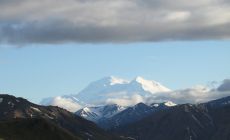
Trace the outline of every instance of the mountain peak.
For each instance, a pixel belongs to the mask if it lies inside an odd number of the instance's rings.
[[[143,77],[139,76],[138,76],[133,80],[141,84],[148,85],[146,84],[152,85],[154,85],[157,86],[161,84],[157,82],[156,81],[144,79]]]
[[[132,107],[134,109],[138,109],[136,108],[142,109],[151,108],[149,106],[141,102],[137,104]]]
[[[85,107],[81,109],[76,112],[75,113],[75,114],[84,118],[91,121],[96,122],[100,119],[103,118],[109,118],[122,111],[126,108],[115,104],[112,104],[110,105],[90,107]]]
[[[132,82],[140,84],[144,90],[149,92],[152,93],[163,92],[167,92],[171,91],[171,90],[165,87],[159,83],[155,81],[151,80],[147,80],[140,76],[137,76]]]
[[[48,101],[53,105],[60,106],[64,108],[68,108],[68,105],[64,104],[63,105],[63,101],[68,102],[68,104],[76,106],[76,107],[90,105],[97,105],[114,104],[112,103],[118,104],[124,106],[133,105],[140,101],[143,102],[145,98],[152,96],[152,94],[158,93],[169,92],[170,90],[159,83],[154,81],[148,80],[145,79],[139,76],[135,78],[136,79],[130,81],[113,76],[109,76],[93,82],[91,83],[85,88],[77,94],[76,95],[72,95],[62,96],[58,101],[55,96],[53,99]],[[48,105],[47,100],[44,105]],[[63,98],[64,98],[64,100],[60,100]],[[73,104],[73,103],[77,103],[78,104]]]
[[[160,86],[161,84],[153,80],[149,80],[142,78],[144,77],[138,76],[133,80],[133,81],[137,82],[141,84],[146,84],[144,85],[148,84],[151,85]]]

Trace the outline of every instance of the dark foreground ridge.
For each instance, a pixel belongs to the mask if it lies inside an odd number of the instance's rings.
[[[34,104],[22,98],[18,98],[8,95],[0,95],[0,140],[70,140],[117,140],[121,139],[132,140],[230,140],[230,96],[205,103],[199,104],[185,104],[169,107],[168,107],[163,104],[158,104],[158,106],[152,105],[147,105],[140,103],[132,107],[130,107],[115,115],[108,120],[102,122],[98,121],[99,125],[108,130],[106,131],[100,128],[92,122],[82,118],[73,113],[61,108],[52,106],[42,106]]]
[[[82,139],[76,136],[75,136],[64,129],[63,129],[60,127],[59,127],[53,123],[51,123],[43,119],[39,119],[33,118],[35,119],[14,119],[0,122],[0,137],[1,137],[7,140],[15,140],[20,139],[29,140],[33,139],[34,140],[46,140],[50,139],[61,140],[67,139],[68,140],[80,140]]]
[[[114,136],[99,128],[93,123],[89,121],[79,117],[68,111],[64,109],[58,107],[50,106],[42,106],[34,104],[22,98],[17,98],[13,96],[7,95],[0,95],[0,139],[9,140],[54,140],[52,139],[59,140],[89,140],[87,139],[94,140],[116,140],[121,138]]]
[[[137,140],[230,140],[230,96],[224,98],[197,105],[187,104],[179,105],[153,113],[140,120],[127,125],[124,125],[113,129],[110,131],[119,135],[132,137]]]

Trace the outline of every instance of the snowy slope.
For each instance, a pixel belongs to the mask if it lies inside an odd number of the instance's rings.
[[[75,97],[82,101],[86,103],[99,104],[104,103],[108,101],[108,99],[114,99],[120,98],[118,99],[125,98],[130,98],[135,95],[139,95],[142,97],[150,96],[153,94],[160,92],[169,92],[170,90],[159,83],[154,81],[146,80],[142,77],[138,77],[131,81],[125,80],[120,79],[120,78],[111,77],[107,77],[97,81],[93,82],[78,94]]]
[[[101,126],[101,127],[105,127],[116,126],[120,124],[123,124],[135,121],[140,119],[155,111],[166,109],[170,107],[175,106],[176,104],[170,101],[166,102],[160,103],[155,103],[148,105],[147,105],[143,103],[139,103],[133,106],[127,107],[123,107],[115,104],[102,106],[90,107],[85,107],[77,111],[75,114],[81,117],[94,122]]]
[[[84,118],[91,121],[96,122],[100,119],[107,118],[109,118],[122,111],[126,108],[115,104],[112,105],[109,105],[93,107],[85,107],[77,111],[75,114]]]
[[[60,96],[43,100],[40,104],[47,105],[55,105],[69,110],[73,112],[78,110],[80,107],[89,106],[112,104],[117,104],[123,106],[128,106],[136,104],[140,102],[144,102],[144,99],[148,97],[152,96],[158,93],[170,92],[171,90],[166,87],[155,81],[147,80],[141,77],[137,77],[131,81],[119,78],[113,77],[115,76],[110,76],[91,83],[84,89],[77,94],[71,95]]]
[[[143,90],[144,90],[149,92],[153,94],[159,92],[167,92],[171,91],[171,90],[165,87],[159,83],[155,81],[147,80],[145,80],[145,79],[141,77],[138,77],[133,81],[138,83],[142,86]]]
[[[101,127],[107,129],[115,128],[120,126],[134,122],[142,119],[143,118],[147,117],[148,115],[152,114],[161,110],[164,110],[176,105],[175,103],[169,101],[167,102],[159,103],[155,103],[148,105],[143,103],[139,103],[133,106],[129,107],[126,109],[112,116],[112,117],[101,120],[98,121],[100,122],[95,122]]]

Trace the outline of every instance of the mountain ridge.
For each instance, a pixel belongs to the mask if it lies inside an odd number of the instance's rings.
[[[7,127],[9,130],[16,129],[18,133],[17,122],[21,125],[26,124],[28,121],[28,126],[33,125],[36,121],[34,123],[33,119],[37,119],[40,120],[40,123],[45,125],[41,125],[38,123],[41,127],[46,126],[48,127],[50,132],[54,132],[51,130],[55,129],[64,135],[67,135],[66,131],[75,137],[78,137],[82,139],[90,139],[94,140],[109,139],[119,139],[119,138],[110,134],[106,132],[100,128],[95,124],[94,123],[84,119],[64,109],[58,107],[52,106],[45,106],[37,105],[28,101],[25,99],[21,98],[17,98],[13,96],[9,95],[0,95],[0,121],[4,122],[1,127],[5,129],[4,125],[8,123],[7,121],[14,120],[18,120],[20,119],[22,121],[14,122],[11,126],[13,127]],[[36,128],[35,126],[36,130],[42,129],[40,127]],[[29,132],[29,130],[25,128],[24,129]],[[29,135],[30,139],[32,139],[31,135]],[[0,135],[1,137],[1,133],[0,131]],[[71,135],[70,138],[72,137]]]
[[[133,105],[140,102],[143,102],[144,98],[151,96],[157,93],[163,92],[167,92],[171,91],[170,89],[162,85],[158,82],[150,80],[147,80],[139,76],[132,80],[131,81],[119,78],[113,77],[115,76],[109,76],[111,77],[106,77],[96,81],[92,82],[82,90],[79,93],[75,94],[60,96],[55,97],[41,100],[41,104],[46,105],[54,105],[62,107],[67,109],[72,112],[74,112],[83,107],[110,104],[117,104],[122,106],[126,106]],[[69,104],[66,107],[65,104]]]
[[[75,114],[86,119],[94,122],[104,129],[112,129],[113,127],[117,127],[121,125],[125,125],[136,121],[147,116],[147,115],[153,113],[151,112],[156,112],[160,110],[166,109],[176,105],[170,101],[166,102],[160,103],[155,103],[148,105],[143,103],[139,103],[133,106],[125,107],[124,107],[117,105],[108,105],[96,107],[86,107],[77,111]]]
[[[229,140],[230,136],[230,117],[229,119],[230,113],[230,96],[222,98],[204,103],[200,104],[183,104],[171,107],[167,109],[158,111],[157,113],[153,113],[137,121],[127,125],[119,126],[121,127],[116,127],[110,130],[112,132],[124,136],[128,136],[140,140],[174,140],[217,140],[215,139],[222,140]]]

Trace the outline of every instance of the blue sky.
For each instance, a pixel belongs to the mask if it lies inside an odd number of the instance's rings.
[[[155,80],[172,89],[179,89],[201,84],[206,84],[212,81],[222,81],[223,79],[230,78],[230,41],[177,41],[169,42],[148,43],[129,43],[125,44],[107,43],[96,44],[76,43],[70,43],[51,45],[33,45],[29,44],[20,48],[6,46],[2,44],[0,47],[0,93],[6,93],[24,97],[30,100],[38,103],[42,98],[66,94],[75,94],[82,89],[89,83],[95,80],[111,75],[117,76],[122,78],[131,79],[137,76],[142,76],[147,79]]]

